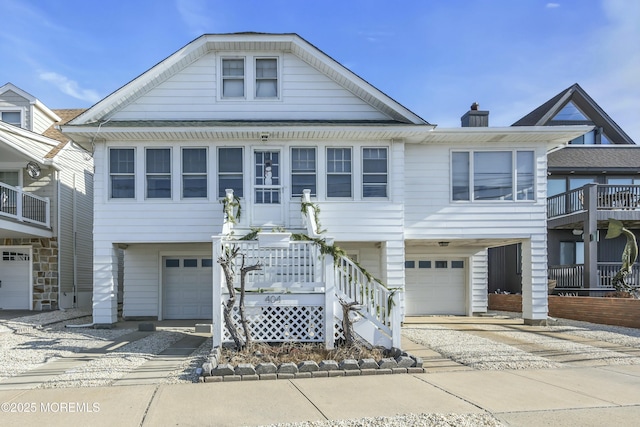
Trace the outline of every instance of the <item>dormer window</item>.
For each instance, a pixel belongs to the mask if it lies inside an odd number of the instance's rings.
[[[22,121],[21,112],[19,111],[1,111],[0,114],[0,120],[7,123],[20,127],[22,126]]]
[[[225,98],[239,98],[244,97],[244,90],[245,74],[244,59],[240,58],[235,58],[233,59],[227,58],[222,60],[222,96]]]

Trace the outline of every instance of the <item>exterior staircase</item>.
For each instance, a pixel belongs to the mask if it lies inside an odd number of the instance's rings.
[[[234,228],[231,211],[226,217],[223,236],[213,238],[214,259],[218,259],[226,248],[239,247],[239,255],[235,260],[235,270],[239,272],[242,261],[245,266],[260,264],[261,268],[248,273],[246,277],[245,311],[254,341],[281,342],[285,341],[324,342],[327,348],[333,348],[335,341],[342,337],[343,308],[341,303],[357,303],[350,315],[354,332],[359,340],[367,345],[387,348],[400,347],[400,313],[398,292],[389,289],[368,274],[349,258],[331,250],[334,241],[320,232],[315,210],[310,200],[308,191],[303,196],[303,220],[307,228],[301,233],[260,233]],[[229,298],[220,264],[214,263],[214,275],[220,276],[221,292],[214,292],[213,318],[214,328],[214,348],[231,339],[222,321],[222,304]],[[240,286],[240,274],[236,274],[236,289]],[[237,309],[234,314],[239,321]]]

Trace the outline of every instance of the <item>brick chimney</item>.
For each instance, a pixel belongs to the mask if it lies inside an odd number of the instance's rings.
[[[483,111],[479,110],[479,104],[475,101],[471,106],[469,111],[464,114],[461,118],[461,127],[488,127],[489,123],[489,110]]]

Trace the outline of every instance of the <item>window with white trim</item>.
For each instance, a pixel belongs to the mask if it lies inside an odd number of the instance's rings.
[[[351,148],[327,148],[327,197],[352,197],[352,152]]]
[[[388,151],[386,147],[384,148],[363,148],[362,155],[362,194],[363,198],[378,197],[387,197],[388,169]]]
[[[148,148],[145,153],[146,155],[146,192],[147,198],[171,198],[171,149],[167,148]]]
[[[242,98],[245,94],[245,62],[244,58],[222,58],[222,98]]]
[[[224,197],[226,193],[225,189],[233,189],[235,197],[243,197],[243,152],[242,148],[236,147],[220,147],[218,150],[218,197]]]
[[[121,198],[126,198],[130,199],[135,198],[135,150],[132,148],[111,148],[109,151],[109,156],[110,198],[114,199]]]
[[[256,58],[255,63],[255,98],[278,98],[278,66],[276,58]]]
[[[207,148],[182,148],[182,198],[207,198]]]
[[[311,190],[311,197],[316,195],[316,148],[291,148],[291,190],[292,196],[301,196],[304,189],[308,189]]]
[[[466,151],[452,152],[451,166],[452,200],[457,201],[535,201],[535,157],[533,151],[525,150],[518,151]]]
[[[7,123],[20,127],[22,126],[22,115],[20,111],[0,111],[0,120]]]

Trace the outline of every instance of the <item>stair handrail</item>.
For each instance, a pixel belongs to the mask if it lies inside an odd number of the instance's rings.
[[[361,307],[357,312],[365,317],[379,328],[382,332],[391,337],[395,347],[400,347],[400,326],[398,289],[390,289],[365,271],[353,261],[346,256],[339,256],[336,262],[335,275],[336,292],[346,297],[348,301],[356,301]]]

